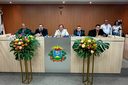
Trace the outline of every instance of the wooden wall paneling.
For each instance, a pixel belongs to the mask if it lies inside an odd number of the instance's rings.
[[[88,35],[88,31],[92,29],[94,29],[96,24],[102,24],[104,23],[104,19],[109,19],[109,23],[113,26],[115,20],[122,19],[123,21],[122,28],[123,26],[123,32],[126,33],[128,32],[127,28],[128,28],[127,22],[128,16],[127,17],[128,11],[128,5],[79,5],[57,5],[26,5],[28,4],[22,5],[15,5],[11,4],[13,5],[1,5],[0,7],[1,7],[4,14],[3,15],[3,19],[6,32],[7,33],[11,33],[13,34],[17,32],[20,27],[21,29],[21,23],[25,23],[28,28],[32,30],[32,32],[35,32],[35,28],[36,30],[38,28],[38,24],[43,24],[46,29],[48,29],[48,33],[49,35],[53,35],[58,27],[59,24],[64,24],[65,27],[71,35],[73,34],[73,30],[77,28],[78,25],[81,25],[82,29],[86,30],[85,31],[85,34]],[[62,15],[60,15],[60,11],[58,7],[60,7],[60,6],[64,7],[62,13]]]

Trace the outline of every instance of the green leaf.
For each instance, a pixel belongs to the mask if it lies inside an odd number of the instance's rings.
[[[53,50],[51,50],[50,53],[53,53]]]
[[[15,59],[18,60],[19,60],[18,53],[15,55]]]
[[[32,52],[30,52],[30,54],[33,58],[34,57],[34,53]]]
[[[29,55],[29,60],[31,60],[32,59]]]
[[[14,49],[13,47],[10,51],[10,52],[13,51],[14,51]]]

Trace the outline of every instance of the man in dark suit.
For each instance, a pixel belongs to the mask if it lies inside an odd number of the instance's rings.
[[[44,28],[42,24],[39,24],[39,26],[37,30],[36,28],[35,35],[36,36],[41,37],[39,36],[44,36],[48,35],[47,29]]]
[[[85,36],[85,32],[82,28],[81,30],[81,26],[78,26],[77,29],[74,30],[74,35],[77,36]]]
[[[26,35],[26,34],[31,35],[31,30],[27,28],[26,27],[24,23],[22,23],[22,28],[17,31],[19,32],[15,33],[15,35],[23,33]]]
[[[108,36],[102,31],[104,30],[100,29],[100,25],[98,24],[96,25],[94,30],[90,30],[88,34],[88,36],[97,37],[106,36],[104,37]]]

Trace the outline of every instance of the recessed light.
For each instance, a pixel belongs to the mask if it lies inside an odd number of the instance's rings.
[[[91,4],[93,2],[88,2]]]
[[[65,1],[62,2],[65,3]]]
[[[13,2],[8,2],[11,4]]]

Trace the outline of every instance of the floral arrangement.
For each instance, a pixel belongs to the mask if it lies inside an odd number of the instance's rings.
[[[13,51],[14,51],[15,59],[18,60],[19,60],[19,56],[21,59],[27,60],[31,60],[32,58],[33,56],[34,58],[34,53],[33,53],[36,48],[40,45],[38,41],[38,40],[35,39],[35,36],[30,35],[26,35],[26,37],[23,33],[23,35],[10,36],[10,38],[8,38],[13,40],[10,42],[10,46],[11,48],[10,52]]]
[[[95,41],[97,40],[95,40],[91,37],[87,37],[83,40],[79,39],[80,40],[75,40],[73,45],[72,48],[73,48],[76,53],[77,51],[77,55],[81,57],[81,59],[84,55],[84,58],[89,57],[93,54],[96,56],[100,56],[101,52],[102,53],[107,49],[109,49],[109,45],[111,44],[107,43],[103,43],[103,41],[101,40]]]

